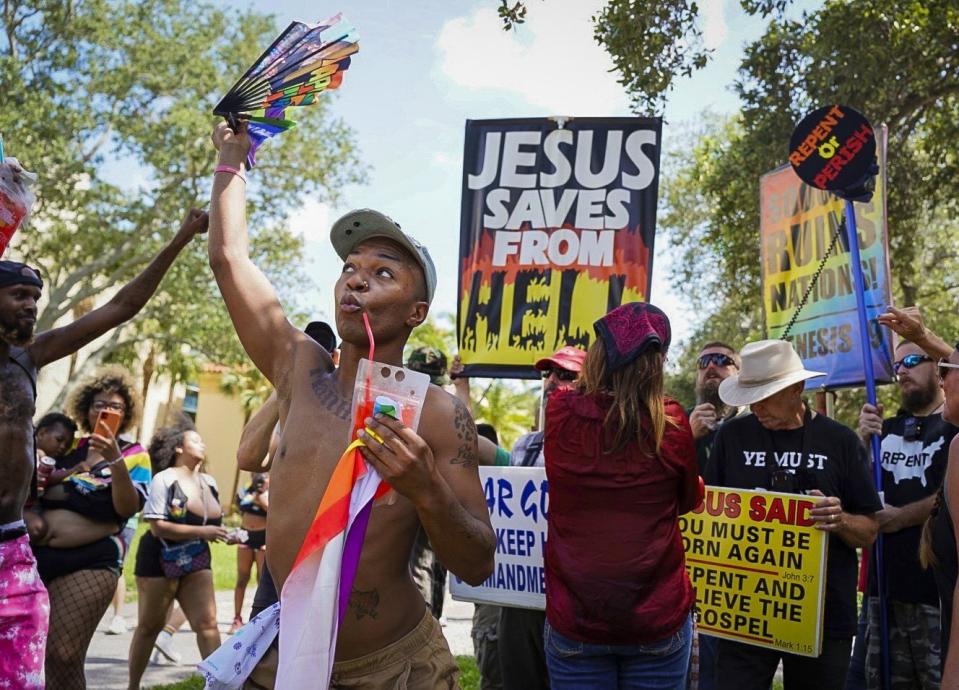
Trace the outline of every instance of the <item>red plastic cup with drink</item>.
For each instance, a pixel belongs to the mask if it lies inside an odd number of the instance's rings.
[[[12,198],[0,188],[0,258],[3,255],[12,238],[22,223],[27,214],[28,210],[25,204],[21,201]]]
[[[37,471],[37,492],[38,496],[43,494],[50,476],[56,467],[56,462],[53,458],[47,457],[43,457],[38,460]]]
[[[0,256],[2,256],[13,236],[29,215],[35,201],[35,194],[31,189],[37,181],[37,175],[23,169],[18,160],[12,157],[5,159],[0,154]]]

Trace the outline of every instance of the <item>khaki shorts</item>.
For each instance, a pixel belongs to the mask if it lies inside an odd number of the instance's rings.
[[[450,651],[440,626],[428,609],[424,609],[424,617],[416,627],[404,637],[380,650],[356,659],[334,663],[330,689],[397,690],[453,690],[459,688],[459,669]],[[273,688],[278,652],[275,648],[269,651],[250,677],[244,687],[248,689]]]

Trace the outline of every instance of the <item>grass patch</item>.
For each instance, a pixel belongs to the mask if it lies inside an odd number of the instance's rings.
[[[457,656],[456,660],[461,671],[460,684],[462,690],[479,690],[480,684],[480,675],[474,657],[470,656]],[[202,690],[204,686],[202,677],[197,674],[173,684],[154,686],[149,690]]]
[[[235,588],[237,567],[237,546],[218,542],[211,544],[212,566],[214,581],[215,590],[231,590]],[[126,602],[136,601],[137,593],[134,573],[135,567],[135,559],[140,539],[149,528],[147,522],[141,520],[134,538],[123,569],[123,576],[126,582]],[[257,572],[254,565],[250,586],[255,587],[255,579]]]
[[[462,690],[480,690],[480,675],[474,657],[465,655],[455,657],[461,671],[460,684]],[[204,686],[202,678],[197,674],[187,679],[174,684],[160,686],[156,686],[150,690],[201,690]],[[783,685],[781,681],[775,680],[771,690],[783,690]]]
[[[214,577],[214,589],[219,590],[233,590],[236,584],[237,570],[237,554],[238,546],[218,542],[211,544],[213,579]],[[257,572],[254,564],[248,588],[255,589]]]
[[[203,690],[204,686],[204,682],[202,677],[198,675],[194,675],[186,679],[176,683],[157,686],[153,686],[148,690]]]
[[[479,690],[480,686],[480,675],[474,656],[457,656],[456,660],[461,672],[461,676],[459,680],[462,690]]]

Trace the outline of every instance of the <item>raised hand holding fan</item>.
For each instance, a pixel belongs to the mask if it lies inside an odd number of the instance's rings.
[[[325,21],[312,25],[293,21],[236,83],[214,109],[214,114],[224,117],[235,130],[237,120],[243,119],[248,122],[248,131],[252,144],[247,162],[248,169],[254,167],[256,149],[266,140],[295,126],[295,122],[288,118],[288,109],[314,104],[321,92],[339,87],[351,62],[351,56],[359,50],[355,29],[340,13]]]

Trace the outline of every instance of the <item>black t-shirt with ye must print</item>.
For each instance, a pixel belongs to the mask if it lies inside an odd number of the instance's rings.
[[[817,489],[825,495],[839,497],[844,512],[856,514],[872,514],[882,508],[871,474],[866,452],[855,433],[838,422],[821,415],[814,415],[799,429],[771,431],[761,425],[754,414],[738,416],[723,424],[717,432],[704,478],[707,485],[756,490],[770,490],[778,478],[777,490],[783,490],[782,479],[795,478],[793,491]],[[849,637],[855,634],[857,623],[856,605],[857,563],[856,550],[833,533],[829,539],[824,625],[824,635],[828,637]]]

